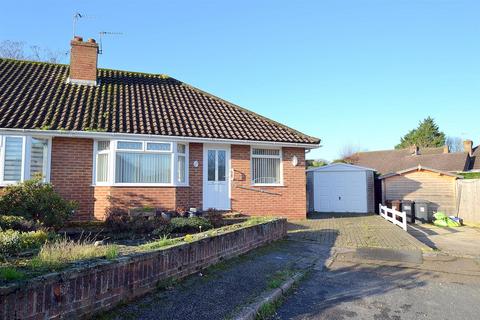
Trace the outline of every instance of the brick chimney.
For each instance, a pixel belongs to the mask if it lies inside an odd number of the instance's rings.
[[[98,50],[98,45],[94,39],[88,39],[88,41],[84,42],[82,37],[76,36],[71,42],[70,65],[70,73],[67,82],[69,83],[85,85],[97,85],[97,72]]]
[[[471,156],[472,156],[473,142],[472,140],[465,140],[463,143],[464,148],[464,152],[466,152]]]

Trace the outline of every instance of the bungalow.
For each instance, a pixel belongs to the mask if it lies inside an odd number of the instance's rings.
[[[306,204],[305,151],[319,146],[320,140],[302,133],[233,104],[165,75],[149,74],[97,68],[98,46],[94,39],[84,40],[76,36],[71,42],[70,66],[57,64],[0,59],[0,186],[18,182],[40,173],[65,198],[78,201],[79,208],[75,215],[76,220],[104,219],[106,211],[111,206],[125,208],[151,206],[169,210],[185,208],[232,210],[251,215],[280,215],[292,218],[306,217]]]

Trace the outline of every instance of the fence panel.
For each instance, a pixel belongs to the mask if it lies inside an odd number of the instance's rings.
[[[400,212],[391,208],[386,207],[388,206],[383,206],[379,203],[379,214],[388,221],[389,221],[396,225],[401,227],[404,231],[407,231],[407,224],[406,213],[404,212]]]
[[[480,222],[480,179],[463,179],[461,180],[457,180],[457,200],[458,216],[461,217],[464,221],[477,223]]]

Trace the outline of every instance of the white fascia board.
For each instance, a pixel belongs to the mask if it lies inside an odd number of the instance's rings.
[[[17,134],[22,134],[38,136],[55,137],[85,138],[98,139],[125,139],[130,140],[135,139],[140,140],[169,141],[176,141],[206,143],[234,144],[245,145],[271,145],[281,147],[297,147],[309,149],[315,149],[321,146],[318,144],[296,143],[276,142],[249,140],[221,139],[217,138],[204,138],[192,137],[170,136],[147,134],[127,134],[121,133],[99,132],[86,131],[54,130],[28,129],[4,128],[0,128],[0,135]]]

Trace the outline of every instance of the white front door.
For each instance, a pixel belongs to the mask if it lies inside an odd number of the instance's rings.
[[[204,144],[203,167],[203,209],[206,210],[210,209],[225,210],[230,210],[230,181],[229,177],[230,167],[230,145],[210,145]]]

